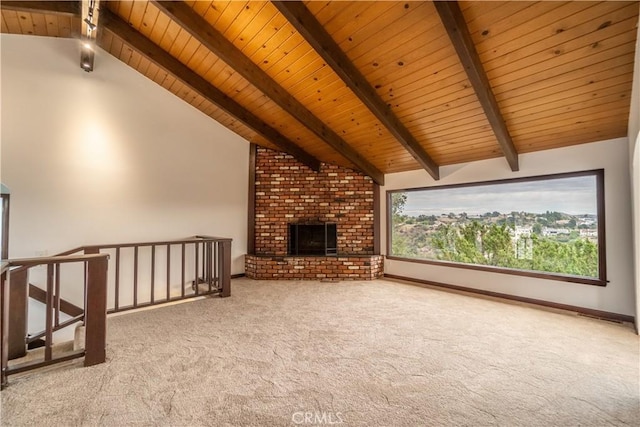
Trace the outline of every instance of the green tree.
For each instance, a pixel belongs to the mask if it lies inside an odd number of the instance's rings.
[[[487,261],[487,264],[491,265],[509,267],[515,267],[514,263],[515,257],[509,229],[506,224],[500,226],[495,224],[487,228],[482,237],[483,247],[483,255]]]
[[[401,232],[403,225],[416,223],[414,219],[410,218],[403,214],[407,199],[407,194],[403,192],[398,192],[391,195],[392,234],[391,239],[392,246],[391,250],[392,254],[396,256],[413,257],[417,256],[417,246],[411,242],[410,237]]]
[[[394,231],[392,235],[392,255],[396,256],[405,257],[417,257],[417,249],[414,244],[413,246],[407,236]]]
[[[565,243],[546,238],[540,238],[534,234],[533,259],[529,268],[535,270],[590,277],[598,277],[598,251],[597,244],[587,239],[580,239]]]
[[[527,215],[515,212],[500,218],[489,212],[484,215],[484,219],[462,221],[463,214],[457,220],[447,224],[442,224],[434,231],[430,226],[437,221],[437,217],[422,215],[416,218],[403,215],[407,198],[405,193],[393,193],[392,198],[392,254],[397,256],[412,257],[423,257],[425,253],[433,253],[436,259],[447,261],[566,274],[589,277],[598,277],[598,245],[590,239],[580,239],[578,232],[574,230],[568,235],[549,237],[542,236],[542,227],[549,221],[561,220],[564,214],[553,212],[531,216],[533,233],[525,240],[514,241],[512,228],[515,220],[520,220]],[[520,259],[517,250],[518,244],[520,248]]]
[[[511,240],[511,235],[507,226],[494,224],[487,226],[477,221],[473,221],[464,225],[459,226],[453,225],[444,225],[440,227],[431,239],[432,246],[437,249],[438,257],[443,260],[467,263],[508,267],[513,267],[515,256]]]
[[[391,210],[392,216],[393,218],[401,216],[403,214],[407,199],[407,193],[392,193],[391,198],[392,203]]]
[[[457,233],[455,227],[450,225],[440,225],[431,238],[432,247],[437,250],[437,258],[442,260],[451,261],[457,261],[456,256],[456,247]]]
[[[535,223],[532,228],[533,233],[538,235],[542,234],[542,227],[539,223]]]

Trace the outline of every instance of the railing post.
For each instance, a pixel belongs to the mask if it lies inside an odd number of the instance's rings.
[[[222,240],[218,242],[219,248],[218,254],[219,274],[220,274],[219,278],[221,286],[221,290],[220,297],[229,297],[231,293],[231,240],[227,240]]]
[[[49,361],[52,359],[53,333],[53,311],[52,313],[54,302],[54,264],[50,263],[47,266],[47,288],[46,301],[45,332],[46,330],[45,339],[45,361]]]
[[[213,261],[213,243],[209,241],[206,245],[207,250],[206,263],[206,279],[208,286],[209,293],[212,291],[213,279],[213,271],[212,267]]]
[[[28,294],[29,296],[28,274],[29,268],[18,268],[11,272],[11,285],[7,291],[8,297],[6,308],[8,311],[7,332],[8,342],[8,356],[9,360],[21,357],[26,356],[27,346],[26,342],[28,317]]]
[[[1,273],[0,278],[0,389],[4,389],[7,384],[8,349],[8,300],[9,278],[8,268],[7,271]]]
[[[85,312],[85,359],[84,366],[90,366],[105,362],[106,358],[106,333],[107,311],[107,280],[108,256],[105,255],[103,258],[95,259],[88,262],[87,269],[87,274]],[[98,249],[90,249],[85,250],[85,254],[99,253]]]

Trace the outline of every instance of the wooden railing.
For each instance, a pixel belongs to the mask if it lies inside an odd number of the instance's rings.
[[[230,296],[231,276],[231,239],[206,236],[196,236],[184,240],[86,246],[82,249],[85,254],[103,253],[110,254],[108,312],[112,313],[135,309],[191,298],[208,295]]]
[[[54,257],[11,261],[2,265],[2,291],[0,295],[2,356],[2,383],[4,387],[8,375],[84,356],[86,366],[104,362],[106,314],[135,309],[207,295],[231,296],[231,239],[206,236],[197,236],[184,240],[86,246],[66,251]],[[46,304],[46,323],[44,331],[27,336],[25,342],[25,328],[18,328],[11,337],[10,322],[15,323],[18,316],[13,315],[9,320],[9,291],[19,287],[30,290],[29,295]],[[81,321],[85,322],[85,351],[75,351],[54,359],[52,355],[53,332]],[[46,343],[44,360],[29,364],[8,366],[9,352],[11,338],[23,349],[26,344],[42,339]],[[46,274],[41,280],[46,283],[46,291],[28,282],[28,274],[22,274],[29,268],[46,265]],[[78,288],[73,293],[77,300],[66,300],[62,298],[64,288],[71,286],[69,282],[84,283],[84,298],[80,303],[77,299]],[[61,278],[60,264],[85,262],[85,270],[73,272]],[[61,313],[70,315],[70,319],[62,320]],[[24,283],[11,283],[12,278],[22,280]]]
[[[0,281],[1,341],[1,386],[6,386],[8,375],[14,374],[81,357],[85,358],[85,367],[105,362],[107,297],[107,271],[109,254],[92,254],[76,256],[60,256],[44,258],[12,260],[3,265]],[[44,355],[42,359],[16,365],[8,366],[9,349],[9,334],[10,320],[9,316],[10,292],[12,277],[19,275],[24,271],[39,266],[46,266],[46,281],[47,295],[45,315],[44,351]],[[74,321],[84,320],[87,338],[84,349],[66,353],[58,357],[53,358],[53,333],[56,326],[61,327],[60,317],[59,280],[57,280],[62,264],[82,263],[85,271],[83,284],[85,304],[84,315]]]

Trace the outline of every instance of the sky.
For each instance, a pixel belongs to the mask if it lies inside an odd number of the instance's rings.
[[[408,191],[404,213],[411,216],[448,214],[452,212],[458,214],[465,212],[472,215],[496,211],[503,213],[517,212],[542,213],[553,211],[576,215],[597,213],[596,176],[582,176],[578,177],[551,179],[540,181],[532,181],[439,189],[431,189],[419,191]]]

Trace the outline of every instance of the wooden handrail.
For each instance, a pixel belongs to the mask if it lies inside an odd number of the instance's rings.
[[[4,260],[0,262],[0,274],[3,274],[10,268],[9,263],[8,261],[4,261]]]
[[[133,247],[158,246],[172,244],[183,244],[209,242],[215,242],[219,241],[222,242],[227,241],[231,242],[232,238],[226,238],[203,236],[195,236],[190,238],[178,240],[157,241],[149,242],[142,242],[119,244],[113,244],[91,245],[84,246],[79,250],[96,249],[106,249],[129,248]]]
[[[72,303],[62,298],[58,294],[59,307],[61,312],[67,315],[74,317],[84,313],[84,308],[79,307]],[[47,296],[46,291],[40,288],[33,284],[29,283],[28,286],[28,296],[41,303],[45,305]]]
[[[16,259],[7,262],[0,281],[0,293],[2,297],[0,303],[2,324],[0,372],[0,384],[3,389],[7,383],[7,375],[67,360],[85,355],[85,366],[105,362],[107,299],[107,270],[109,254],[94,254]],[[25,269],[41,265],[47,265],[47,284],[45,318],[46,327],[44,332],[45,342],[44,360],[27,364],[23,366],[9,368],[8,363],[9,344],[8,340],[9,304],[8,298],[11,276],[17,274],[26,274]],[[54,296],[54,279],[61,265],[70,263],[83,263],[88,273],[85,282],[85,309],[83,315],[59,324],[59,290],[57,286]],[[85,321],[87,337],[85,348],[82,352],[76,352],[71,355],[67,354],[60,357],[53,357],[53,331],[81,320],[83,317]],[[26,276],[24,282],[26,287]]]
[[[12,259],[8,261],[10,267],[33,267],[41,265],[58,264],[70,263],[86,261],[90,261],[99,258],[109,258],[109,254],[93,254],[89,255],[59,256],[36,258],[30,258]]]
[[[193,237],[196,239],[205,240],[226,241],[232,241],[232,239],[230,238],[226,238],[214,236],[201,235],[197,235]]]
[[[201,235],[184,238],[186,239],[92,245],[80,247],[86,253],[109,251],[114,256],[113,275],[114,291],[113,307],[109,309],[109,313],[124,311],[146,306],[160,304],[176,300],[171,294],[171,287],[176,284],[176,276],[172,276],[172,272],[180,272],[177,280],[180,284],[179,299],[215,294],[223,297],[230,296],[231,238]],[[165,298],[156,298],[156,279],[161,276],[156,274],[156,261],[160,248],[165,248],[167,258]],[[121,260],[126,250],[133,251],[125,253],[133,260],[133,272],[123,272],[127,277],[122,277]],[[141,273],[150,275],[150,289],[140,292],[138,278]],[[150,260],[146,258],[148,267],[142,266],[140,252],[141,248],[150,248]],[[177,254],[178,268],[172,267],[171,262],[172,245]],[[121,296],[132,297],[132,304],[121,305]],[[194,292],[188,293],[185,288],[189,282]],[[187,250],[194,250],[187,258]],[[123,286],[123,282],[129,283],[130,287]],[[192,264],[189,269],[186,264]]]
[[[123,248],[139,246],[166,245],[169,244],[190,243],[209,241],[213,242],[218,241],[227,241],[232,242],[231,238],[220,237],[204,235],[198,235],[185,239],[130,243],[120,244],[108,244],[88,245],[77,247],[73,249],[62,252],[50,257],[28,258],[8,260],[3,260],[1,265],[3,273],[7,268],[22,265],[16,265],[23,261],[40,260],[45,260],[60,257],[66,257],[80,252],[84,252],[88,249],[108,249]],[[28,267],[33,265],[24,265]],[[76,261],[68,261],[72,263]]]
[[[3,260],[0,299],[2,321],[0,339],[2,346],[1,357],[2,361],[1,384],[6,385],[7,375],[77,357],[85,356],[85,367],[105,361],[107,313],[132,309],[206,295],[230,296],[231,272],[231,238],[198,235],[184,239],[120,244],[86,245],[50,257]],[[8,298],[9,281],[22,273],[27,284],[27,269],[43,265],[47,266],[46,292],[40,288],[46,307],[46,329],[36,337],[45,337],[45,357],[43,361],[9,368],[7,353]],[[84,310],[67,321],[60,322],[60,311],[66,301],[60,297],[60,265],[72,263],[84,263]],[[53,332],[82,320],[85,322],[86,333],[85,350],[54,358],[52,351]],[[120,294],[123,290],[120,263],[122,255],[133,255],[133,288],[124,288],[125,292],[133,291],[133,305],[120,305]],[[156,276],[156,259],[164,246],[166,250],[166,299],[158,299],[155,294]],[[115,309],[107,309],[109,259],[114,256]],[[138,289],[138,274],[142,271],[150,274],[151,295],[144,288]],[[146,267],[139,254],[140,248],[151,248],[150,266]],[[179,273],[180,297],[171,297],[171,289],[175,290],[176,278]],[[177,274],[172,275],[172,264],[179,263],[173,269]],[[115,250],[107,254],[100,251]]]
[[[73,324],[84,320],[84,311],[83,314],[73,317],[59,324],[53,328],[53,332],[63,329]],[[33,342],[45,336],[46,331],[42,331],[35,334],[30,334],[27,340],[27,344]]]
[[[84,247],[80,246],[82,247],[79,247],[59,253],[53,256],[65,256],[70,255],[84,251]]]

